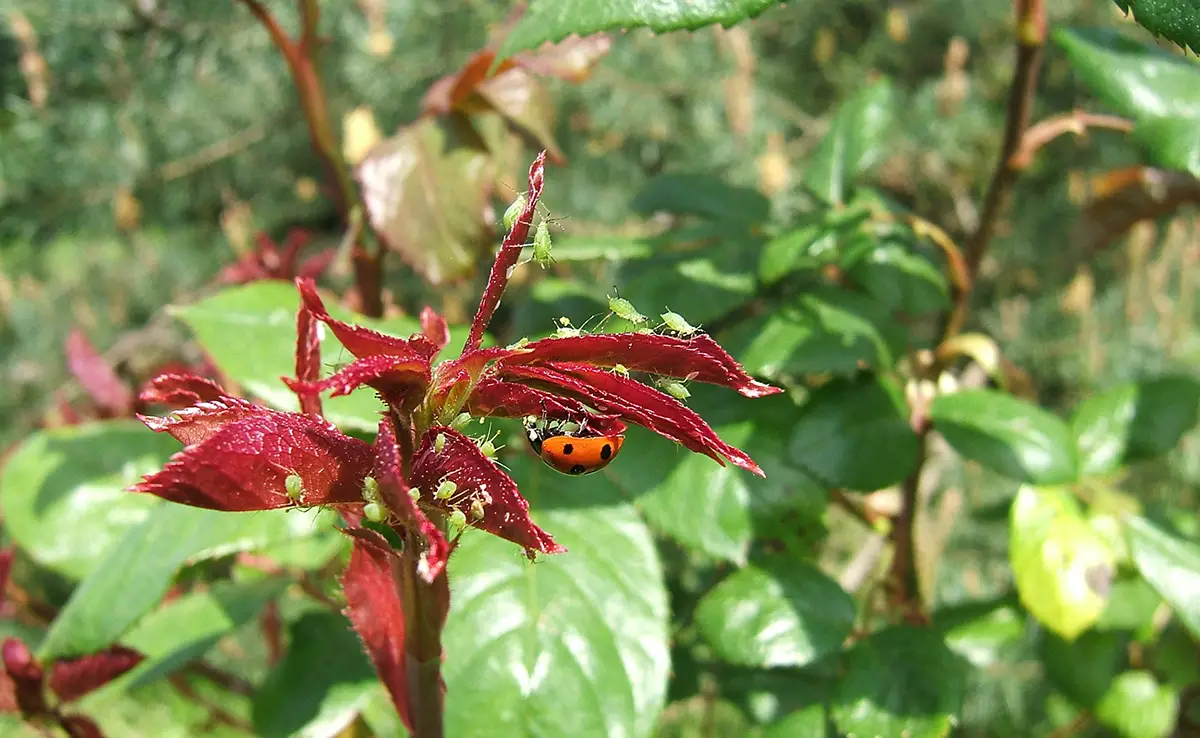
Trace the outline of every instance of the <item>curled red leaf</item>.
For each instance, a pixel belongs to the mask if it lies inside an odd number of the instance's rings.
[[[435,347],[439,351],[447,345],[450,339],[449,327],[444,317],[435,311],[432,307],[427,306],[421,311],[420,321],[423,333]]]
[[[91,692],[125,673],[139,664],[144,658],[139,652],[116,644],[104,651],[71,659],[56,661],[52,667],[48,683],[51,690],[64,702],[70,702]]]
[[[226,396],[222,396],[214,400],[201,402],[192,406],[180,409],[168,416],[161,417],[138,414],[137,417],[154,432],[165,432],[187,446],[200,443],[210,437],[227,424],[255,415],[270,413],[269,409],[254,404],[241,398]]]
[[[399,448],[392,421],[385,416],[380,423],[375,445],[375,458],[374,475],[379,487],[379,492],[388,509],[393,512],[404,527],[418,532],[424,544],[417,563],[417,572],[427,582],[432,583],[444,570],[450,554],[450,545],[442,531],[428,518],[409,494],[410,487],[403,477]]]
[[[423,359],[427,364],[436,352],[434,344],[422,334],[415,334],[406,340],[335,319],[329,314],[317,292],[315,283],[310,279],[297,278],[296,284],[305,305],[315,318],[329,326],[336,337],[351,354],[358,358],[380,355],[394,356],[406,360]]]
[[[70,738],[104,738],[104,735],[98,725],[91,718],[77,714],[63,715],[58,720],[59,724]]]
[[[162,373],[152,379],[143,386],[139,396],[142,402],[148,404],[158,404],[178,408],[191,406],[202,402],[218,400],[229,395],[217,383],[203,377],[184,373]]]
[[[648,333],[584,334],[576,337],[542,339],[525,344],[523,352],[501,359],[499,365],[556,362],[582,363],[611,367],[621,363],[627,369],[730,387],[745,396],[755,398],[780,393],[781,389],[754,380],[719,344],[706,334],[685,338]]]
[[[531,415],[573,420],[577,422],[585,418],[589,429],[607,435],[621,435],[627,427],[616,415],[598,415],[573,398],[560,396],[546,390],[523,384],[492,378],[485,378],[478,383],[467,404],[468,411],[475,416],[522,417]]]
[[[321,353],[318,323],[306,305],[302,303],[297,312],[297,336],[295,362],[295,374],[297,382],[313,382],[320,379]],[[306,413],[318,415],[322,414],[322,404],[318,393],[297,393],[301,410]]]
[[[173,456],[162,470],[146,477],[131,489],[192,506],[231,511],[265,510],[298,505],[319,505],[361,503],[363,480],[371,468],[373,455],[369,444],[341,433],[336,427],[317,417],[269,410],[229,398],[223,403],[208,403],[176,414],[176,419],[142,419],[152,429],[190,437],[204,437]],[[300,476],[302,487],[298,500],[287,496],[286,480],[290,475]],[[209,413],[217,417],[209,424]]]
[[[533,522],[529,514],[528,502],[520,494],[514,481],[481,452],[473,440],[449,427],[433,426],[425,435],[415,456],[410,480],[412,485],[420,488],[421,502],[452,510],[461,510],[470,524],[530,550],[546,553],[565,552],[565,548],[554,542],[551,536]],[[444,480],[454,483],[456,489],[446,500],[440,500],[434,496]],[[478,519],[473,514],[482,511],[482,518]]]
[[[357,359],[336,373],[317,382],[300,382],[284,377],[283,381],[301,397],[310,396],[332,389],[332,396],[346,395],[364,384],[375,389],[396,405],[402,407],[411,407],[421,400],[430,379],[430,367],[428,361],[419,357],[403,357],[381,354]]]
[[[107,415],[115,417],[125,416],[132,410],[134,398],[133,393],[127,384],[117,376],[109,362],[99,353],[83,332],[76,328],[71,330],[66,343],[66,354],[68,366],[71,372],[94,402],[97,408]]]
[[[396,554],[379,534],[367,529],[353,529],[354,542],[349,563],[342,577],[342,583],[347,603],[344,612],[351,622],[406,727],[411,732],[412,724],[405,659],[405,640],[406,628],[403,609],[393,572]]]
[[[0,654],[5,672],[12,685],[16,706],[24,716],[42,715],[48,711],[43,691],[44,670],[25,643],[16,638],[7,637],[0,648]]]
[[[557,387],[602,412],[612,413],[678,442],[693,451],[707,455],[723,465],[723,458],[760,476],[765,476],[756,463],[742,451],[722,441],[700,415],[675,399],[644,384],[608,371],[584,364],[555,363],[544,365],[518,365],[505,367],[503,373],[511,379],[532,380]]]

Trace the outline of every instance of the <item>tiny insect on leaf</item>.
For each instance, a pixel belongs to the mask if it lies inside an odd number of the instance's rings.
[[[507,209],[503,215],[502,221],[505,231],[511,230],[517,219],[524,210],[528,202],[528,197],[526,193],[520,193]]]
[[[439,485],[435,493],[435,498],[439,500],[446,500],[453,496],[457,489],[457,485],[454,481],[446,479],[442,481]]]

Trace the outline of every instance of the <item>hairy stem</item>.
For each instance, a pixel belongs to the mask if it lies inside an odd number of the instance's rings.
[[[412,723],[412,738],[441,738],[444,734],[444,686],[441,674],[442,652],[441,638],[449,605],[448,577],[444,571],[430,584],[420,576],[419,567],[420,557],[410,552],[420,551],[422,542],[418,534],[409,534],[405,541],[405,553],[395,565],[395,574],[405,612],[406,634],[405,643],[408,699]]]

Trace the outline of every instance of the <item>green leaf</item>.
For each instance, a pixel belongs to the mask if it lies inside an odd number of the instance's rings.
[[[1179,696],[1173,689],[1159,684],[1151,672],[1140,670],[1130,670],[1119,675],[1096,706],[1095,714],[1099,722],[1109,727],[1125,738],[1165,738],[1172,734],[1175,727],[1179,706]]]
[[[743,305],[755,294],[755,279],[751,271],[757,255],[756,243],[726,241],[720,249],[708,249],[703,252],[663,254],[644,261],[628,264],[621,270],[620,294],[645,314],[656,315],[666,309],[680,313],[696,326]]]
[[[1194,53],[1200,54],[1200,0],[1113,0],[1127,14],[1132,10],[1137,23],[1157,37],[1161,36],[1185,49],[1189,49]]]
[[[1002,658],[1005,649],[1019,642],[1025,635],[1027,618],[1014,597],[1005,597],[993,601],[973,602],[938,610],[934,615],[934,626],[942,632],[949,647],[977,668],[989,668]]]
[[[833,252],[836,248],[837,242],[836,233],[827,227],[823,221],[801,226],[769,241],[761,254],[758,269],[759,279],[766,284],[773,283],[799,268],[811,268],[821,265],[824,255]]]
[[[1125,651],[1129,639],[1123,634],[1112,631],[1093,631],[1086,632],[1069,642],[1047,631],[1043,632],[1037,645],[1039,658],[1049,683],[1077,706],[1091,710],[1109,687],[1114,677],[1124,666],[1126,658]]]
[[[75,591],[54,622],[39,651],[40,659],[53,659],[96,651],[116,641],[141,617],[156,606],[168,589],[178,570],[187,563],[223,556],[310,534],[319,527],[330,525],[331,514],[315,510],[311,514],[283,511],[236,513],[208,510],[166,503],[155,509],[151,516],[130,530],[112,547]]]
[[[803,177],[806,186],[828,203],[841,205],[848,195],[854,178],[882,158],[892,129],[894,110],[896,104],[893,88],[886,78],[858,92],[855,96],[842,103],[832,120],[829,129],[810,158]]]
[[[256,734],[265,738],[301,736],[305,738],[331,738],[340,734],[376,694],[378,679],[347,619],[339,613],[311,611],[292,623],[289,628],[289,646],[286,656],[270,674],[253,699],[253,722]]]
[[[1077,477],[1077,463],[1074,439],[1068,426],[1061,420],[1045,410],[1025,401],[999,391],[981,389],[962,391],[937,397],[931,405],[930,415],[936,429],[959,454],[1009,478],[1035,484],[1056,484],[1074,481]]]
[[[1051,631],[1070,641],[1097,622],[1105,608],[1115,567],[1114,555],[1101,537],[1087,524],[1073,496],[1064,488],[1023,485],[1014,501],[1011,511],[1010,557],[1014,581],[1022,603],[1028,611]]]
[[[770,668],[804,666],[840,649],[853,627],[857,613],[854,601],[839,585],[814,566],[802,561],[776,556],[753,564],[732,574],[705,595],[697,607],[694,620],[700,632],[723,660],[736,665]]]
[[[142,619],[121,641],[123,645],[136,649],[146,657],[137,667],[113,683],[113,688],[134,689],[169,675],[190,662],[202,657],[223,637],[231,633],[254,618],[268,601],[282,593],[287,584],[284,580],[271,578],[248,582],[219,581],[206,590],[189,592]]]
[[[654,738],[742,738],[747,735],[749,725],[746,718],[735,704],[723,699],[713,699],[706,695],[698,695],[668,705],[654,733]]]
[[[137,420],[113,420],[39,431],[26,438],[4,465],[0,481],[0,505],[4,513],[4,527],[16,543],[38,563],[75,580],[92,571],[104,552],[128,530],[146,518],[161,501],[153,496],[131,493],[125,490],[145,475],[158,470],[180,445],[166,434],[153,433]]]
[[[893,239],[876,242],[865,255],[846,272],[848,277],[865,288],[867,292],[888,308],[912,315],[918,315],[949,307],[949,288],[946,278],[933,262],[908,245]]]
[[[1076,410],[1072,423],[1079,450],[1081,470],[1084,475],[1100,475],[1111,474],[1127,463],[1155,458],[1171,451],[1186,432],[1196,425],[1200,412],[1200,382],[1189,376],[1175,375],[1120,385],[1086,399]]]
[[[964,701],[968,667],[945,643],[934,629],[899,626],[877,632],[854,646],[847,655],[844,675],[837,686],[832,711],[835,724],[842,734],[865,736],[904,736],[908,738],[943,738],[949,734]]]
[[[1172,608],[1177,616],[1196,638],[1200,638],[1200,545],[1174,537],[1144,518],[1134,517],[1126,521],[1127,536],[1134,563],[1140,573]]]
[[[607,0],[601,3],[590,0],[533,0],[522,19],[502,43],[498,58],[506,57],[516,52],[536,48],[547,41],[557,42],[572,34],[584,36],[603,31],[622,29],[649,28],[657,32],[692,30],[715,23],[727,27],[760,14],[780,0]]]
[[[1134,139],[1140,143],[1152,156],[1155,163],[1166,168],[1187,172],[1195,176],[1200,176],[1200,117],[1172,117],[1164,116],[1145,118],[1137,122],[1132,133]]]
[[[791,461],[829,486],[871,492],[900,482],[912,472],[917,463],[918,441],[909,424],[902,394],[889,380],[871,375],[864,375],[853,379],[836,379],[821,386],[810,395],[793,427],[789,447]]]
[[[762,734],[762,738],[826,738],[828,718],[824,707],[820,705],[815,705],[798,711],[793,712],[781,720],[768,727]]]
[[[643,259],[652,255],[654,250],[648,241],[629,236],[594,234],[596,235],[578,235],[556,236],[553,241],[553,258],[559,262],[594,261],[619,261]]]
[[[769,217],[770,201],[756,190],[732,185],[711,176],[699,174],[669,173],[656,176],[650,180],[632,201],[631,206],[637,211],[646,215],[662,211],[722,221],[747,227],[761,223]]]
[[[863,367],[886,369],[892,367],[907,344],[907,332],[880,303],[869,296],[833,287],[820,287],[799,296],[793,301],[761,319],[747,322],[733,331],[723,343],[736,355],[749,372],[769,378],[787,374],[832,373],[851,374]]]
[[[1054,32],[1054,38],[1065,51],[1076,73],[1095,94],[1119,113],[1137,119],[1167,117],[1200,118],[1200,67],[1189,60],[1149,45],[1137,42],[1110,31],[1061,28]]]
[[[449,565],[454,599],[443,638],[448,647],[443,671],[447,687],[446,735],[557,735],[577,737],[650,734],[665,703],[669,658],[667,625],[668,605],[662,570],[652,536],[631,505],[619,503],[620,494],[600,475],[579,479],[558,475],[524,455],[512,458],[512,474],[537,511],[549,503],[566,504],[534,516],[569,552],[541,558],[532,565],[515,546],[490,535],[468,532]]]
[[[294,376],[296,314],[301,300],[294,286],[279,281],[260,281],[225,290],[193,304],[171,308],[171,312],[185,322],[221,370],[250,393],[281,410],[297,411],[297,396],[281,382],[281,376]],[[372,389],[363,388],[343,397],[324,398],[325,415],[331,421],[343,427],[371,432],[377,428],[380,404]],[[420,329],[418,322],[407,317],[378,321],[357,316],[331,302],[326,306],[334,317],[404,338]],[[354,360],[329,331],[325,331],[322,352],[323,361],[330,367],[344,365]],[[465,340],[464,331],[454,329],[450,343],[443,352],[442,357],[458,355]]]

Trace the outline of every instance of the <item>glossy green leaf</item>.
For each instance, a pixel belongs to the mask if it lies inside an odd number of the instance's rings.
[[[757,252],[754,242],[725,240],[721,249],[708,249],[701,253],[663,254],[647,260],[626,265],[617,281],[621,296],[629,300],[642,312],[648,315],[656,315],[667,309],[683,314],[693,325],[701,326],[705,322],[743,305],[754,295],[756,283],[752,271]],[[580,316],[585,320],[591,318],[593,314]]]
[[[769,378],[786,374],[817,374],[822,373],[851,374],[863,367],[885,369],[892,367],[907,344],[907,332],[880,303],[869,296],[838,288],[824,287],[807,292],[770,314],[745,323],[733,331],[722,342],[743,364],[749,372]]]
[[[803,666],[839,650],[853,627],[856,616],[855,602],[840,586],[817,568],[805,562],[783,557],[772,557],[738,570],[707,593],[696,608],[695,621],[699,631],[722,659],[732,664],[766,668]]]
[[[849,652],[845,661],[845,672],[837,686],[832,709],[834,721],[841,734],[863,736],[905,736],[909,738],[944,738],[949,735],[964,701],[968,665],[950,649],[935,629],[900,626],[877,632],[855,645]]]
[[[931,405],[930,414],[936,429],[960,455],[1012,479],[1037,484],[1056,484],[1074,481],[1077,476],[1077,457],[1074,439],[1066,423],[1042,408],[1007,394],[993,390],[979,389],[938,396]]]
[[[825,226],[823,221],[804,225],[777,237],[767,243],[760,257],[758,271],[761,282],[768,284],[775,282],[798,268],[810,268],[820,265],[823,255],[835,251],[837,243],[836,234]]]
[[[1200,384],[1193,377],[1178,375],[1119,385],[1085,400],[1076,410],[1072,423],[1079,450],[1081,472],[1086,475],[1111,474],[1127,463],[1155,458],[1171,451],[1186,432],[1196,425],[1200,412]]]
[[[803,177],[806,186],[828,203],[841,205],[848,195],[855,177],[879,161],[885,151],[892,128],[895,105],[895,95],[890,81],[883,79],[861,90],[839,107],[831,122],[829,129],[808,161]]]
[[[1194,637],[1200,638],[1200,546],[1192,542],[1182,540],[1168,533],[1144,518],[1132,518],[1127,521],[1127,536],[1133,561],[1139,572],[1172,608],[1179,619],[1192,633]]]
[[[727,27],[760,14],[780,0],[605,0],[601,3],[590,0],[533,0],[522,19],[504,40],[498,56],[506,56],[518,51],[536,48],[546,41],[556,42],[572,34],[584,36],[603,31],[649,28],[657,32],[692,30],[715,23]]]
[[[1097,622],[1105,608],[1115,568],[1114,556],[1103,539],[1088,525],[1071,493],[1064,488],[1023,485],[1011,507],[1010,560],[1015,585],[1022,603],[1030,613],[1051,631],[1071,640]]]
[[[581,235],[555,236],[553,242],[553,258],[559,262],[588,261],[619,261],[643,259],[653,254],[654,250],[649,241],[627,236],[610,236],[598,234],[594,235]]]
[[[793,427],[789,447],[790,461],[830,486],[862,491],[872,491],[899,483],[916,468],[918,448],[917,439],[908,422],[905,403],[899,390],[886,378],[865,375],[852,379],[838,379],[821,386],[810,395]]]
[[[165,504],[156,508],[150,517],[130,530],[112,547],[75,591],[56,619],[39,651],[42,659],[58,658],[96,651],[114,642],[145,614],[155,607],[169,588],[178,570],[187,563],[223,556],[310,534],[320,527],[330,525],[332,513],[281,511],[234,513],[208,510],[173,504]]]
[[[762,738],[826,738],[828,718],[824,706],[815,705],[792,713],[770,726],[762,733]]]
[[[1137,119],[1165,117],[1200,118],[1200,66],[1176,54],[1134,41],[1109,30],[1064,29],[1054,31],[1054,38],[1065,51],[1076,73],[1091,90],[1118,113]]]
[[[253,722],[256,734],[265,738],[301,736],[305,738],[331,738],[340,734],[375,695],[379,682],[374,670],[348,620],[341,613],[312,611],[289,625],[289,646],[286,656],[275,668],[253,698]]]
[[[685,215],[693,215],[709,219],[730,222],[748,227],[765,221],[769,215],[770,201],[756,190],[732,185],[711,176],[700,174],[667,173],[654,178],[633,198],[632,207],[645,215],[662,211]]]
[[[1107,726],[1124,738],[1166,738],[1174,732],[1179,706],[1179,697],[1175,690],[1158,683],[1153,674],[1143,670],[1130,670],[1119,675],[1096,706],[1095,714],[1100,723]]]
[[[1067,641],[1047,631],[1043,632],[1037,645],[1038,656],[1046,675],[1047,681],[1074,704],[1085,709],[1092,709],[1112,683],[1115,676],[1124,666],[1126,658],[1125,650],[1129,639],[1120,632],[1091,630],[1084,633],[1072,641]]]
[[[280,379],[284,376],[294,376],[296,314],[301,300],[293,284],[275,281],[259,281],[225,290],[193,304],[172,308],[172,313],[185,322],[221,370],[250,393],[280,410],[298,411],[298,400]],[[380,405],[375,393],[368,388],[361,388],[347,396],[323,399],[326,418],[343,427],[373,432],[377,427]],[[335,317],[404,338],[421,329],[418,322],[410,318],[397,318],[379,321],[358,317],[328,300],[327,307]],[[343,349],[331,332],[325,330],[321,356],[328,372],[349,363],[354,358]],[[455,328],[442,357],[455,356],[460,352],[466,333]]]
[[[665,703],[669,659],[667,626],[668,608],[662,570],[651,534],[631,505],[618,502],[621,495],[601,474],[582,479],[557,474],[525,455],[513,457],[510,465],[523,493],[532,500],[536,521],[569,551],[529,562],[514,545],[488,535],[469,531],[449,565],[453,605],[443,638],[448,647],[443,672],[447,687],[446,735],[555,735],[570,736],[649,735]]]
[[[882,305],[912,315],[918,315],[945,308],[949,306],[949,287],[945,276],[933,262],[907,245],[895,240],[885,240],[875,243],[847,273],[848,278],[861,285]]]
[[[1146,636],[1153,637],[1155,612],[1162,603],[1162,599],[1144,579],[1131,573],[1129,576],[1122,576],[1113,582],[1111,591],[1106,609],[1095,625],[1096,630],[1118,630],[1134,633],[1136,637]]]
[[[253,619],[268,601],[283,592],[287,582],[280,579],[263,579],[246,583],[226,581],[216,582],[210,589],[186,593],[145,617],[122,639],[121,643],[142,653],[147,658],[113,684],[114,688],[133,689],[167,676],[207,653],[219,640]]]
[[[1113,0],[1126,13],[1132,11],[1135,21],[1156,36],[1160,36],[1185,49],[1189,49],[1194,53],[1200,54],[1200,0]]]
[[[1162,167],[1187,172],[1195,176],[1200,176],[1200,117],[1165,117],[1144,118],[1135,125],[1132,135],[1152,156],[1155,163]]]
[[[159,498],[125,491],[143,476],[159,469],[172,454],[179,450],[179,444],[167,435],[153,433],[137,420],[113,420],[39,431],[26,438],[4,465],[0,483],[0,506],[3,510],[5,530],[34,561],[72,579],[79,579],[90,573],[103,555],[125,532],[145,519],[160,502]]]
[[[934,615],[934,626],[942,632],[949,647],[977,668],[989,668],[1001,659],[1005,650],[1018,643],[1025,635],[1027,619],[1014,597],[1006,597],[993,601],[973,602],[938,610]]]

